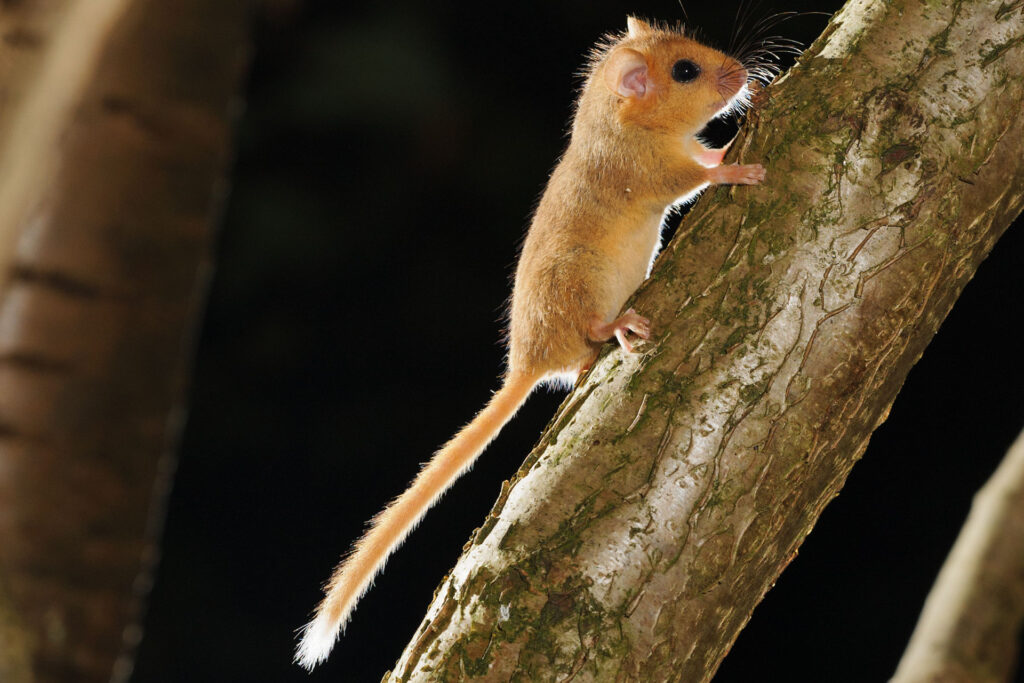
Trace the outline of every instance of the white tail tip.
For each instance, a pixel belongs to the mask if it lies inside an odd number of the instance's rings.
[[[316,615],[314,619],[303,627],[301,638],[294,660],[298,664],[308,670],[312,670],[316,665],[326,660],[340,634],[340,624],[333,623],[322,610]]]

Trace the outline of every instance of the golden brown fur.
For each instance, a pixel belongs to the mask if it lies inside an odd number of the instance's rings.
[[[672,202],[714,180],[693,153],[706,150],[693,137],[744,86],[747,76],[738,62],[675,31],[654,29],[636,20],[630,22],[632,31],[611,44],[594,59],[574,117],[570,145],[552,175],[525,240],[516,273],[511,305],[509,369],[551,373],[578,371],[590,362],[602,340],[594,341],[589,333],[593,315],[610,322],[645,276],[657,243],[663,213]],[[609,64],[621,50],[635,50],[647,59],[652,94],[642,98],[625,98],[603,85]],[[681,58],[704,65],[707,81],[685,87],[671,81],[671,66]]]
[[[473,462],[539,382],[556,377],[575,376],[592,362],[601,343],[615,335],[625,350],[633,350],[626,333],[649,336],[649,322],[630,309],[620,315],[623,304],[645,277],[658,244],[661,219],[668,205],[712,182],[756,183],[764,176],[760,166],[717,166],[725,150],[706,150],[693,136],[741,92],[748,75],[738,62],[675,31],[654,28],[631,17],[628,32],[611,43],[596,56],[578,102],[570,144],[551,177],[534,216],[519,259],[510,309],[508,368],[503,386],[478,416],[437,453],[403,494],[371,521],[371,528],[333,574],[313,621],[305,627],[296,659],[310,668],[327,655],[358,601],[390,555],[435,501]],[[682,84],[672,77],[673,65],[685,59],[700,67],[700,76]]]

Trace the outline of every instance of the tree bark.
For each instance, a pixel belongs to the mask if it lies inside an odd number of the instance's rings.
[[[1018,640],[1024,616],[1024,437],[1023,433],[1011,447],[998,469],[975,497],[970,514],[927,599],[918,624],[893,679],[893,683],[995,683],[1010,680],[1017,663]]]
[[[209,268],[213,219],[222,198],[233,104],[247,57],[249,0],[63,0],[25,0],[0,7],[0,65],[6,89],[0,107],[0,561],[0,679],[6,681],[123,681],[131,670],[130,651],[140,636],[138,619],[157,553],[154,543],[172,463],[169,456],[182,419],[187,354]]]
[[[656,338],[635,356],[610,348],[571,394],[436,594],[425,620],[385,680],[580,681],[708,681],[762,597],[795,554],[827,503],[836,496],[875,428],[883,422],[902,382],[984,257],[1024,204],[1024,7],[1018,2],[951,2],[855,0],[847,4],[792,71],[769,88],[733,149],[733,160],[764,163],[769,176],[762,186],[712,190],[692,210],[631,305],[655,322]]]

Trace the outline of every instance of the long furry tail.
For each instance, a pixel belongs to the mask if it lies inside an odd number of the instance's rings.
[[[368,530],[334,572],[325,589],[325,597],[318,607],[313,620],[303,627],[294,661],[308,669],[325,660],[347,623],[356,604],[382,569],[386,561],[444,492],[464,473],[524,402],[541,378],[529,375],[514,375],[507,378],[503,386],[473,420],[444,445],[422,469],[408,489],[370,521]]]

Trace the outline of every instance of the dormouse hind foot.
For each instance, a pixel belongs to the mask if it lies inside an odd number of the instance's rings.
[[[751,185],[758,184],[764,180],[766,175],[764,167],[759,164],[744,165],[730,164],[707,169],[707,181],[713,184],[738,184]]]
[[[592,320],[589,332],[590,338],[595,341],[604,342],[614,336],[625,351],[632,353],[635,349],[626,336],[627,331],[632,332],[642,339],[650,339],[650,320],[637,314],[634,309],[630,308],[623,315],[608,323],[603,323],[595,316]]]

